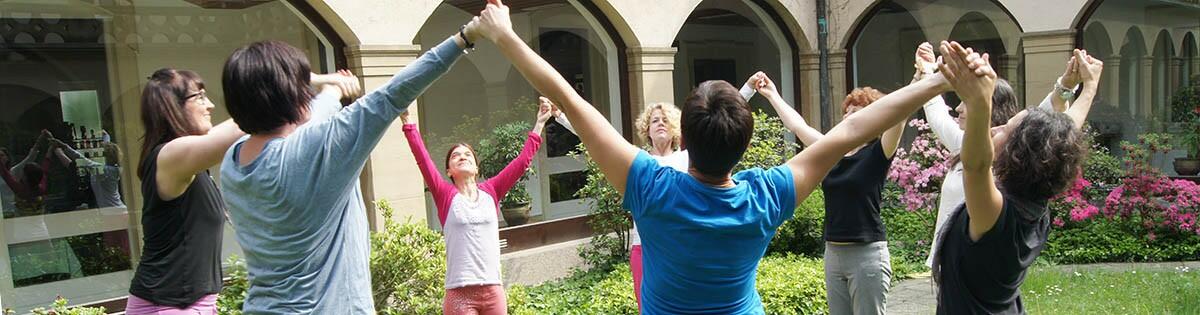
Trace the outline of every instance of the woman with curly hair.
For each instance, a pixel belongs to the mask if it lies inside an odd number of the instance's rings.
[[[1051,222],[1047,201],[1053,196],[1063,192],[1079,173],[1085,156],[1081,126],[1091,105],[1073,106],[1064,113],[1038,108],[1019,112],[998,129],[991,126],[992,97],[996,76],[987,59],[955,43],[942,42],[941,49],[944,61],[940,72],[974,114],[965,118],[963,145],[961,155],[965,201],[951,215],[938,237],[940,246],[933,262],[932,273],[939,288],[937,314],[1024,313],[1019,290],[1027,270],[1045,246]],[[1075,56],[1081,67],[1080,76],[1086,84],[1094,84],[1103,66],[1101,62],[1076,49]]]

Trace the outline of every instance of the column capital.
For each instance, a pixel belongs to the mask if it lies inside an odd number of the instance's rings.
[[[1072,51],[1075,47],[1075,30],[1071,29],[1059,30],[1035,32],[1028,32],[1022,35],[1024,53],[1028,54],[1035,53],[1055,53]]]
[[[628,62],[629,70],[635,72],[660,71],[665,71],[669,72],[674,70],[675,55],[678,49],[674,47],[650,47],[638,46],[636,47],[628,47],[626,51]]]
[[[391,76],[418,58],[422,52],[422,47],[418,45],[352,45],[346,47],[344,51],[347,57],[347,61],[350,68],[361,77]]]

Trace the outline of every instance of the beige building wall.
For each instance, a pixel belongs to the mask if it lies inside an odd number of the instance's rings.
[[[947,6],[944,10],[931,10],[915,17],[919,23],[929,22],[925,34],[933,40],[945,39],[955,22],[931,22],[953,12],[965,13],[972,10],[983,13],[997,26],[1009,54],[1002,58],[1024,58],[1025,69],[1021,84],[1026,90],[1025,104],[1038,103],[1061,72],[1062,65],[1072,48],[1076,46],[1073,27],[1084,17],[1085,9],[1097,0],[1029,1],[1019,0],[930,2],[931,6]],[[630,0],[594,0],[593,4],[604,14],[596,17],[610,23],[626,48],[627,69],[620,69],[622,75],[628,75],[630,102],[624,109],[636,114],[647,103],[677,100],[673,76],[676,71],[673,60],[678,51],[671,46],[687,18],[704,1],[698,0],[657,1]],[[417,33],[441,1],[433,0],[392,1],[378,0],[308,0],[348,44],[347,52],[352,68],[360,73],[368,89],[376,86],[428,47],[415,46]],[[388,199],[397,209],[397,217],[411,216],[417,220],[425,218],[423,185],[412,179],[420,178],[398,130],[391,130],[372,157],[369,170],[362,179],[368,199]],[[796,101],[812,126],[820,126],[817,38],[815,5],[813,1],[789,0],[766,0],[768,7],[782,18],[782,27],[787,29],[798,46],[795,79],[799,80]],[[847,48],[856,28],[867,19],[879,0],[830,0],[829,8],[830,77],[832,102],[835,112],[846,90]],[[1117,22],[1106,26],[1116,52],[1128,26]],[[1144,34],[1145,47],[1152,49],[1156,34]],[[1176,47],[1180,47],[1183,36],[1171,34]],[[999,5],[1004,11],[985,10],[990,5]],[[1007,75],[1016,75],[1016,69],[1005,69]],[[833,120],[841,119],[839,113],[834,113]]]

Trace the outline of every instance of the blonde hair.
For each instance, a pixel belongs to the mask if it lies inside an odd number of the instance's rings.
[[[663,103],[662,102],[652,104],[644,108],[638,117],[635,123],[638,138],[644,141],[648,145],[652,145],[653,143],[648,130],[651,122],[651,116],[654,110],[661,110],[666,119],[666,124],[668,132],[671,136],[671,145],[672,149],[678,150],[681,143],[681,136],[680,123],[681,111],[675,106],[669,103]]]

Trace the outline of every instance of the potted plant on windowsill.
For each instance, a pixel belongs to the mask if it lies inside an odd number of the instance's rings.
[[[1177,174],[1185,176],[1193,176],[1200,173],[1200,75],[1192,77],[1192,84],[1180,90],[1175,96],[1172,102],[1172,121],[1178,123],[1181,129],[1177,136],[1181,147],[1188,151],[1186,156],[1174,159],[1174,168]]]
[[[480,173],[483,178],[489,178],[499,173],[508,163],[516,158],[521,152],[528,133],[532,127],[530,123],[525,121],[517,121],[500,125],[493,129],[480,143]],[[502,216],[509,226],[515,226],[524,224],[528,222],[531,208],[531,198],[525,186],[525,181],[532,175],[532,169],[528,167],[521,178],[504,197],[500,202]]]

